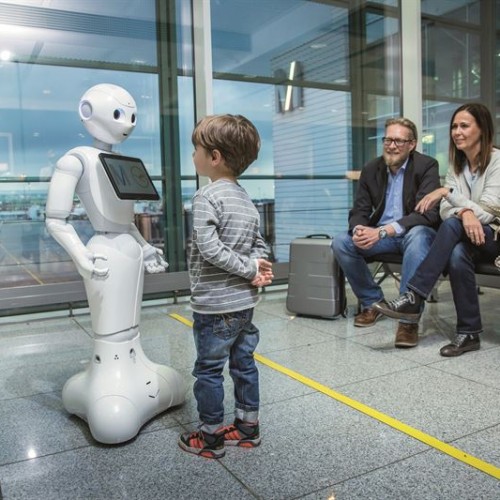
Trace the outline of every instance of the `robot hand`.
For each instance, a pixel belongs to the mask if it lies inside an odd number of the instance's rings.
[[[102,260],[107,261],[107,257],[101,254],[96,254],[86,250],[85,254],[74,260],[76,266],[80,275],[84,278],[91,279],[106,279],[109,274],[109,267],[104,268],[95,266],[95,262],[98,260]]]
[[[147,272],[152,274],[166,271],[168,264],[163,257],[163,252],[159,249],[149,244],[143,247],[144,268]]]

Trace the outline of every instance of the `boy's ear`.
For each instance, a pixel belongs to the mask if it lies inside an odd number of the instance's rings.
[[[211,156],[212,162],[216,163],[217,164],[222,160],[222,156],[219,150],[215,149],[211,151]]]

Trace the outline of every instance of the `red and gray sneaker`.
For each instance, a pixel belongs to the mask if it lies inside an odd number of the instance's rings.
[[[185,433],[181,435],[178,441],[180,448],[187,452],[207,458],[216,459],[222,458],[225,454],[224,443],[224,428],[215,434],[209,434],[200,430],[189,433]]]
[[[249,448],[255,447],[259,445],[261,441],[259,430],[259,424],[246,423],[239,419],[235,419],[234,423],[222,429],[223,432],[224,444],[230,446],[248,447]]]

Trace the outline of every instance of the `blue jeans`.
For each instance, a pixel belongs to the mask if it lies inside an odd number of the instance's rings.
[[[413,227],[403,235],[399,237],[390,237],[380,240],[370,249],[361,249],[355,246],[350,235],[346,232],[336,235],[333,240],[332,245],[333,252],[337,261],[342,269],[354,293],[360,302],[362,310],[371,307],[374,303],[383,300],[384,296],[381,287],[376,283],[364,258],[384,253],[394,253],[403,255],[400,286],[400,293],[407,292],[407,281],[413,275],[420,263],[426,257],[437,231],[429,227],[420,225]]]
[[[200,428],[208,433],[213,433],[222,426],[224,415],[224,406],[223,369],[229,358],[229,372],[234,384],[235,412],[235,417],[248,422],[254,422],[258,421],[259,399],[259,374],[253,355],[259,340],[259,330],[252,324],[253,308],[246,310],[222,314],[205,314],[193,313],[194,322],[193,327],[194,340],[197,351],[197,359],[192,373],[196,378],[194,386],[194,394],[197,401],[199,415],[201,423]]]
[[[485,234],[485,244],[478,247],[472,244],[466,235],[461,220],[457,218],[449,218],[442,223],[438,231],[429,253],[408,282],[408,288],[413,290],[423,297],[427,297],[441,274],[448,273],[457,317],[456,332],[460,334],[478,334],[482,332],[482,327],[476,281],[474,261],[481,261],[492,262],[499,253],[500,249],[500,241],[495,241],[492,229],[488,225],[483,226]]]

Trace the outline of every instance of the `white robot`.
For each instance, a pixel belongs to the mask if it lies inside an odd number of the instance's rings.
[[[94,140],[93,146],[81,146],[70,150],[58,161],[50,183],[46,208],[46,226],[49,232],[70,255],[83,279],[89,304],[94,336],[94,350],[92,359],[87,369],[69,379],[63,389],[63,402],[67,411],[87,421],[94,439],[103,443],[121,443],[135,437],[144,423],[160,412],[184,402],[187,385],[174,369],[154,363],[147,358],[141,348],[139,326],[144,276],[144,269],[150,273],[164,272],[168,265],[164,260],[162,252],[148,243],[139,232],[134,223],[134,199],[152,199],[158,196],[140,159],[119,156],[112,152],[112,146],[124,142],[136,126],[136,104],[130,94],[122,88],[111,84],[99,84],[89,89],[80,100],[79,113],[84,125]],[[85,208],[95,233],[85,246],[67,219],[71,213],[75,192]]]

